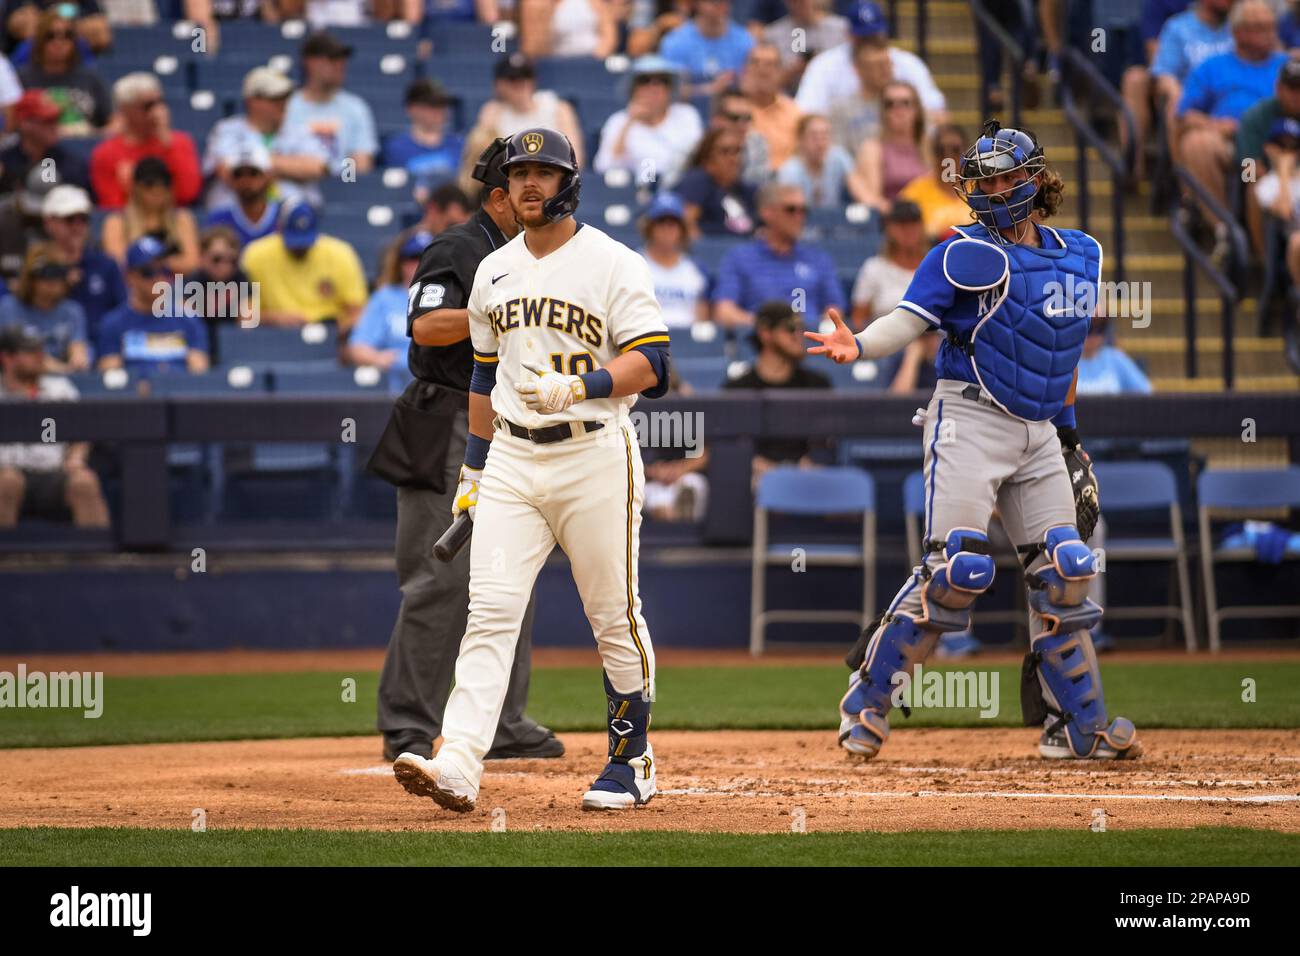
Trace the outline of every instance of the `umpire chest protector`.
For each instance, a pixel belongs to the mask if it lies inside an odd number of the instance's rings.
[[[955,288],[980,296],[980,318],[966,340],[958,343],[969,357],[980,384],[1004,411],[1024,420],[1039,421],[1053,418],[1064,405],[1083,347],[1097,299],[1102,257],[1099,243],[1084,232],[1041,227],[1044,243],[1056,240],[1054,249],[996,243],[982,225],[959,228],[960,237],[950,242],[944,256],[944,273]]]

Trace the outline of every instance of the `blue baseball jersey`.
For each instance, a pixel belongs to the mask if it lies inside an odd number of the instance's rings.
[[[276,232],[281,205],[281,200],[272,200],[267,203],[266,208],[260,220],[254,221],[248,218],[237,203],[220,206],[209,213],[204,224],[205,228],[215,226],[224,226],[234,231],[238,237],[241,248],[258,239]]]
[[[208,333],[201,320],[189,315],[159,317],[132,309],[128,303],[104,316],[100,330],[98,348],[98,356],[120,355],[128,372],[137,377],[147,378],[159,373],[188,371],[186,361],[189,350],[208,352]]]

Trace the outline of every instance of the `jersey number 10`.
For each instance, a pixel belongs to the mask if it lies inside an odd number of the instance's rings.
[[[594,357],[587,351],[575,353],[550,353],[550,361],[555,371],[560,374],[579,375],[595,370]]]

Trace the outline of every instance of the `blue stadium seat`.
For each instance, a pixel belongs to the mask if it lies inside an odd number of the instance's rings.
[[[491,26],[474,22],[438,21],[426,19],[421,26],[421,32],[432,41],[434,63],[449,53],[464,53],[464,51],[474,51],[477,58],[486,60],[479,51],[491,49],[493,35]]]
[[[136,397],[136,382],[124,373],[119,375],[115,372],[107,383],[102,373],[88,371],[86,372],[72,373],[67,376],[83,399],[98,399],[117,396]]]
[[[724,356],[713,356],[709,357],[697,357],[677,358],[673,359],[673,369],[682,380],[698,391],[714,391],[720,389],[728,377],[729,360]]]
[[[898,361],[895,357],[879,361],[865,360],[842,365],[824,360],[812,362],[809,367],[813,370],[830,378],[834,389],[861,391],[881,391],[887,389],[897,368]]]
[[[228,370],[217,370],[201,374],[187,374],[179,372],[156,375],[149,380],[150,394],[161,397],[167,397],[187,395],[200,396],[207,395],[250,394],[263,393],[269,390],[266,373],[254,371],[249,374],[232,372]]]
[[[357,369],[349,367],[321,368],[304,368],[298,365],[280,364],[270,369],[273,392],[280,394],[343,394],[356,393],[387,394],[388,374],[374,369]]]
[[[697,323],[689,327],[679,327],[670,329],[672,359],[675,367],[680,360],[694,359],[726,359],[726,337],[721,329],[712,323]]]
[[[265,327],[245,329],[233,324],[219,326],[217,331],[218,351],[224,365],[250,365],[256,368],[264,368],[270,363],[292,361],[319,361],[333,363],[337,361],[337,329],[333,323],[321,323],[301,329]]]

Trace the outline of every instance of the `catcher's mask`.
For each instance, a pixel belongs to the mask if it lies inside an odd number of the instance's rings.
[[[543,204],[543,215],[548,223],[574,214],[578,205],[581,182],[574,147],[563,133],[553,129],[538,127],[518,132],[506,142],[505,158],[501,163],[501,170],[506,177],[511,166],[524,163],[538,163],[559,168],[566,173],[556,194]]]
[[[1042,149],[1033,135],[1026,131],[1001,127],[997,120],[988,120],[978,140],[962,155],[958,179],[958,194],[971,209],[979,222],[994,231],[1014,227],[1029,219],[1040,186],[1037,176],[1046,169],[1046,159]],[[1023,169],[1027,176],[1025,180],[1008,189],[993,193],[985,192],[980,183],[990,177],[1014,172]]]

